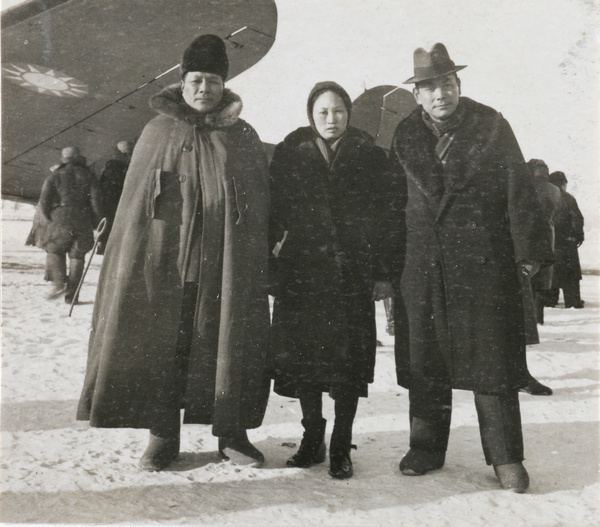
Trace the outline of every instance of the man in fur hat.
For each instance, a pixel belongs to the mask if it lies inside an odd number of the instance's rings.
[[[541,261],[551,260],[552,254],[546,237],[541,235],[544,225],[537,210],[535,189],[518,144],[507,121],[493,109],[461,96],[461,85],[457,72],[466,66],[455,66],[443,44],[435,44],[429,52],[419,47],[414,54],[414,76],[405,82],[415,84],[413,93],[419,107],[397,126],[392,146],[392,161],[405,189],[407,241],[406,260],[401,283],[409,321],[409,349],[398,350],[399,368],[408,367],[411,429],[409,451],[399,464],[404,475],[420,475],[444,465],[450,427],[452,388],[474,391],[485,460],[492,465],[502,487],[524,493],[530,480],[523,465],[523,447],[518,390],[527,383],[523,305],[517,273],[535,273]]]
[[[146,126],[135,147],[104,258],[93,317],[87,371],[77,417],[97,427],[150,428],[150,443],[139,464],[143,470],[160,471],[178,456],[180,439],[180,409],[184,409],[184,423],[212,424],[222,457],[237,457],[240,462],[262,463],[265,457],[248,441],[247,430],[261,425],[270,388],[265,366],[269,317],[266,279],[268,251],[267,224],[269,207],[268,168],[264,148],[255,130],[239,117],[243,105],[238,95],[223,87],[229,70],[224,41],[215,35],[201,35],[185,50],[181,66],[181,82],[164,89],[151,99],[151,105],[159,114]]]

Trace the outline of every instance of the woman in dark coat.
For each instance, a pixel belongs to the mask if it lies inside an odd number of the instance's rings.
[[[374,145],[370,135],[348,125],[352,102],[343,87],[331,82],[321,82],[314,87],[308,98],[309,126],[297,129],[276,147],[270,169],[272,206],[270,238],[273,246],[273,291],[275,298],[270,349],[275,393],[300,399],[305,431],[299,451],[287,461],[287,466],[306,467],[325,461],[326,451],[324,440],[326,422],[322,415],[322,392],[328,392],[335,401],[335,421],[330,448],[330,474],[336,478],[349,478],[353,472],[350,456],[352,426],[360,396],[367,397],[367,385],[373,381],[376,346],[376,333],[373,301],[385,298],[391,292],[381,247],[382,234],[386,234],[382,216],[387,210],[384,198],[388,184],[387,157],[384,151]]]

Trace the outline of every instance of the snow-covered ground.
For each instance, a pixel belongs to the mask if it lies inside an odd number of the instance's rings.
[[[84,375],[88,333],[101,258],[96,256],[71,319],[63,300],[45,300],[49,285],[43,281],[44,251],[22,245],[30,228],[32,207],[4,204],[3,208],[2,351],[1,521],[9,523],[101,523],[358,526],[540,526],[590,527],[598,524],[599,482],[598,476],[599,418],[599,336],[600,276],[586,273],[582,282],[584,310],[546,309],[546,325],[540,328],[542,343],[528,351],[531,372],[556,392],[548,398],[521,395],[527,466],[532,482],[529,493],[520,495],[501,490],[491,468],[484,464],[472,394],[455,390],[452,431],[446,467],[422,478],[410,478],[400,475],[397,464],[408,447],[408,392],[395,384],[393,338],[386,335],[383,306],[378,303],[378,331],[383,344],[378,351],[376,377],[368,399],[360,401],[355,427],[354,478],[342,482],[330,479],[326,463],[304,470],[284,467],[301,436],[300,409],[296,401],[272,394],[263,426],[248,435],[268,458],[264,468],[239,467],[219,460],[209,426],[186,425],[182,430],[182,455],[162,473],[140,472],[136,464],[145,447],[147,431],[95,429],[73,419]],[[332,400],[325,399],[325,413],[332,418]]]

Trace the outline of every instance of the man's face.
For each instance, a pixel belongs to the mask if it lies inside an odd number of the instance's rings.
[[[200,72],[188,72],[184,77],[181,83],[182,92],[184,100],[189,106],[202,113],[207,113],[215,109],[221,101],[223,94],[224,86],[222,77],[216,74]]]
[[[450,74],[445,76],[432,79],[417,83],[413,91],[414,96],[417,104],[421,105],[427,114],[435,120],[442,121],[448,119],[456,110],[459,102],[460,94],[460,82],[458,78],[455,74]]]

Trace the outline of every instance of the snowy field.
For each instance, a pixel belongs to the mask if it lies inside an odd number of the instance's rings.
[[[248,435],[268,459],[263,468],[238,467],[218,459],[216,441],[207,426],[189,425],[182,428],[182,455],[162,473],[144,473],[136,465],[146,445],[147,430],[97,430],[73,419],[84,375],[88,334],[101,258],[96,256],[71,319],[63,300],[46,301],[49,285],[42,280],[45,252],[23,245],[31,224],[32,208],[4,203],[3,207],[2,346],[2,399],[1,506],[0,521],[7,523],[77,523],[344,526],[511,526],[546,526],[589,527],[598,525],[599,481],[598,477],[599,415],[599,337],[600,275],[586,274],[582,282],[583,310],[565,310],[562,305],[546,311],[546,325],[541,328],[542,344],[529,348],[528,357],[532,373],[555,390],[552,397],[521,396],[527,468],[532,480],[530,491],[522,496],[502,490],[483,458],[472,394],[455,390],[453,423],[446,467],[422,478],[402,477],[397,464],[408,448],[408,392],[395,384],[393,338],[386,335],[383,305],[378,303],[378,330],[383,346],[378,349],[376,377],[368,399],[361,400],[355,425],[354,478],[344,481],[332,480],[327,473],[327,463],[303,470],[284,467],[302,435],[298,402],[272,394],[263,426]],[[332,400],[325,399],[326,417],[333,416]]]

